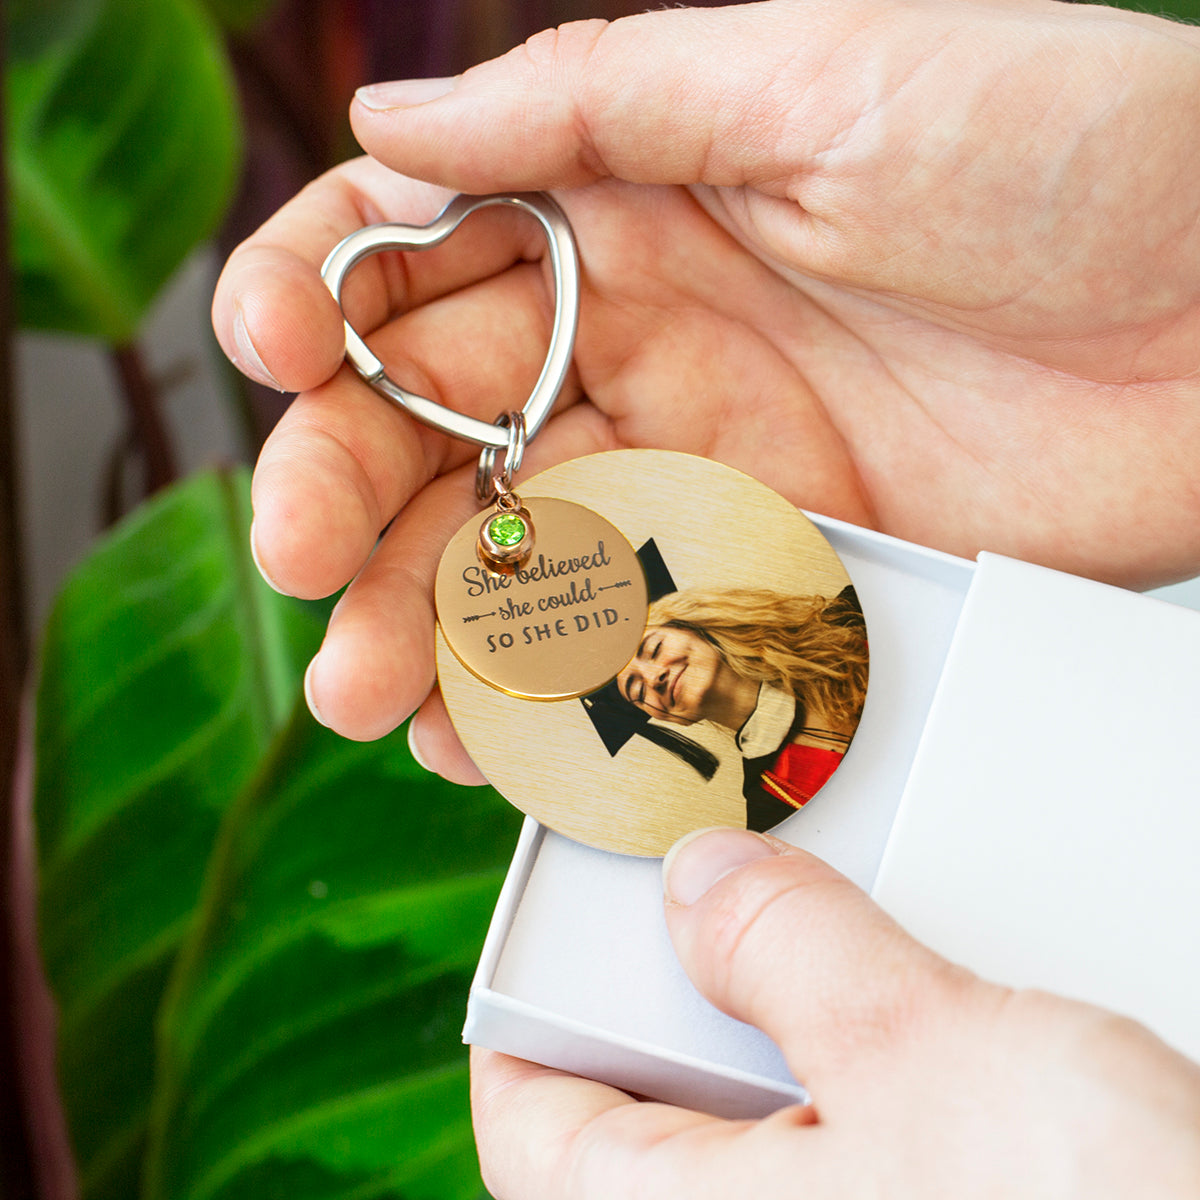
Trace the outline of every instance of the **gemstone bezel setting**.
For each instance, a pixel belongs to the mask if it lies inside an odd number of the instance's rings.
[[[493,511],[486,516],[479,529],[477,550],[480,561],[492,574],[511,575],[528,560],[534,546],[534,526],[528,510],[524,506],[506,507],[499,512]]]

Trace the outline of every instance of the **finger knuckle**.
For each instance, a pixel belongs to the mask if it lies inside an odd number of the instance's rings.
[[[1021,989],[1010,993],[1003,1012],[1016,1038],[1027,1041],[1037,1038],[1066,1066],[1096,1076],[1120,1076],[1134,1063],[1159,1050],[1162,1044],[1144,1025],[1131,1018],[1103,1008],[1069,1000],[1037,989]]]
[[[781,885],[769,870],[739,872],[715,892],[706,915],[704,936],[710,947],[709,957],[715,989],[731,996],[736,1006],[747,1011],[756,1011],[759,994],[758,982],[763,978],[761,963],[787,951],[778,944],[781,924],[788,927],[784,932],[789,938],[795,934],[788,920],[779,921],[779,908],[790,903],[805,885],[794,881]]]
[[[882,920],[873,932],[870,971],[858,960],[862,952],[852,940],[847,942],[844,909],[836,893],[855,887],[848,880],[795,878],[784,859],[736,874],[713,893],[703,928],[708,968],[707,990],[724,1006],[757,1024],[766,1021],[783,1034],[794,1019],[802,1020],[807,1040],[819,1042],[826,1062],[862,1062],[920,1044],[936,1029],[940,1014],[950,1010],[974,978],[914,944],[900,928]],[[798,991],[790,997],[782,978]],[[781,1005],[792,1009],[780,1015]]]
[[[640,1185],[646,1178],[645,1161],[660,1139],[654,1134],[652,1125],[643,1119],[642,1104],[631,1103],[609,1109],[594,1117],[558,1149],[561,1165],[558,1175],[563,1185],[562,1195],[581,1198],[620,1196],[635,1200],[642,1194]]]
[[[608,21],[598,18],[569,22],[558,27],[543,30],[529,38],[515,51],[535,75],[556,75],[564,71],[574,73],[590,60],[598,42],[609,25]]]
[[[608,44],[616,24],[601,18],[571,22],[536,34],[515,51],[535,81],[535,91],[539,88],[549,95],[565,98],[564,128],[570,129],[573,153],[588,175],[602,175],[606,170],[602,153],[594,143],[593,128],[598,113],[604,112],[611,103],[614,90],[601,47]]]

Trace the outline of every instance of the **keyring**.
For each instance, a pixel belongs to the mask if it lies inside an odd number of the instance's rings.
[[[547,419],[569,370],[578,323],[580,296],[579,262],[571,229],[559,205],[547,193],[516,193],[479,196],[461,195],[451,200],[433,221],[422,227],[390,222],[366,227],[345,237],[328,256],[320,273],[341,308],[344,280],[354,266],[370,255],[391,250],[419,250],[434,247],[448,238],[468,215],[482,208],[498,206],[514,207],[536,217],[546,237],[555,286],[555,311],[548,351],[539,377],[520,411],[524,419],[524,441],[535,437]],[[346,359],[365,382],[383,396],[426,425],[481,446],[510,451],[513,443],[510,427],[486,423],[405,389],[388,376],[384,365],[349,322],[345,321]]]
[[[490,425],[398,388],[352,328],[346,325],[347,358],[376,392],[428,425],[481,446],[474,485],[488,511],[471,516],[451,535],[439,560],[433,589],[438,625],[438,687],[459,738],[493,785],[526,812],[561,833],[602,849],[659,855],[690,829],[729,824],[765,831],[805,807],[844,758],[862,711],[868,668],[866,626],[851,581],[832,547],[791,502],[741,473],[704,459],[649,449],[615,450],[572,459],[512,487],[527,443],[545,423],[569,366],[579,307],[579,268],[566,218],[549,196],[528,195],[457,198],[428,227],[378,226],[347,238],[326,261],[325,279],[336,298],[352,265],[373,252],[438,245],[472,210],[487,205],[513,205],[536,216],[547,236],[556,289],[554,332],[538,383],[520,411],[510,406]],[[420,578],[428,539],[400,540],[395,554],[414,554],[413,573]]]
[[[521,468],[526,443],[525,420],[521,412],[514,411],[500,414],[495,423],[497,427],[508,429],[508,435],[503,464],[499,472],[495,470],[496,447],[486,446],[481,452],[476,475],[476,496],[482,504],[491,503],[498,494],[511,490],[513,477]]]

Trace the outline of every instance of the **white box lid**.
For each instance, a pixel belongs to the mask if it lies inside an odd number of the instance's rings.
[[[1185,1053],[1200,1059],[1200,614],[1126,591],[998,556],[982,554],[968,594],[872,893],[915,937],[987,978],[1081,998],[1137,1018]]]

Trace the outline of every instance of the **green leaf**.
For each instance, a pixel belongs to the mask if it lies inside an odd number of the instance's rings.
[[[95,336],[116,344],[131,340],[153,298],[190,250],[214,229],[231,195],[237,169],[239,138],[235,94],[223,47],[206,11],[193,0],[59,0],[20,0],[8,18],[12,49],[6,73],[7,146],[19,319],[23,325]]]
[[[45,967],[60,1010],[60,1084],[86,1197],[136,1195],[155,1068],[152,1025],[169,971],[192,915],[222,814],[259,766],[294,704],[304,663],[319,643],[322,614],[272,593],[260,580],[248,552],[249,497],[247,475],[204,475],[168,493],[123,524],[69,580],[47,625],[38,700],[36,814],[40,878],[40,932]]]
[[[429,776],[413,764],[403,732],[371,745],[346,742],[313,722],[301,700],[301,668],[318,643],[324,612],[278,596],[261,584],[248,556],[248,479],[242,474],[204,476],[170,493],[123,525],[71,579],[50,619],[39,696],[37,798],[43,959],[60,1008],[60,1082],[86,1198],[401,1197],[412,1200],[468,1200],[482,1194],[467,1105],[467,1062],[459,1037],[466,992],[521,818],[490,789],[460,789]]]
[[[178,966],[160,1023],[160,1072],[145,1195],[156,1199],[231,1200],[235,1197],[394,1197],[466,1200],[481,1194],[467,1104],[467,1062],[460,1038],[465,996],[518,828],[519,816],[490,789],[462,789],[428,776],[413,763],[402,731],[371,745],[346,742],[316,725],[301,707],[265,774],[228,815],[207,881],[201,916]]]
[[[9,0],[6,6],[5,17],[8,39],[7,52],[10,60],[21,60],[44,54],[55,42],[75,39],[95,18],[104,0]]]
[[[1200,0],[1173,0],[1164,6],[1150,5],[1132,0],[1114,5],[1141,13],[1147,13],[1192,23],[1200,22]]]

